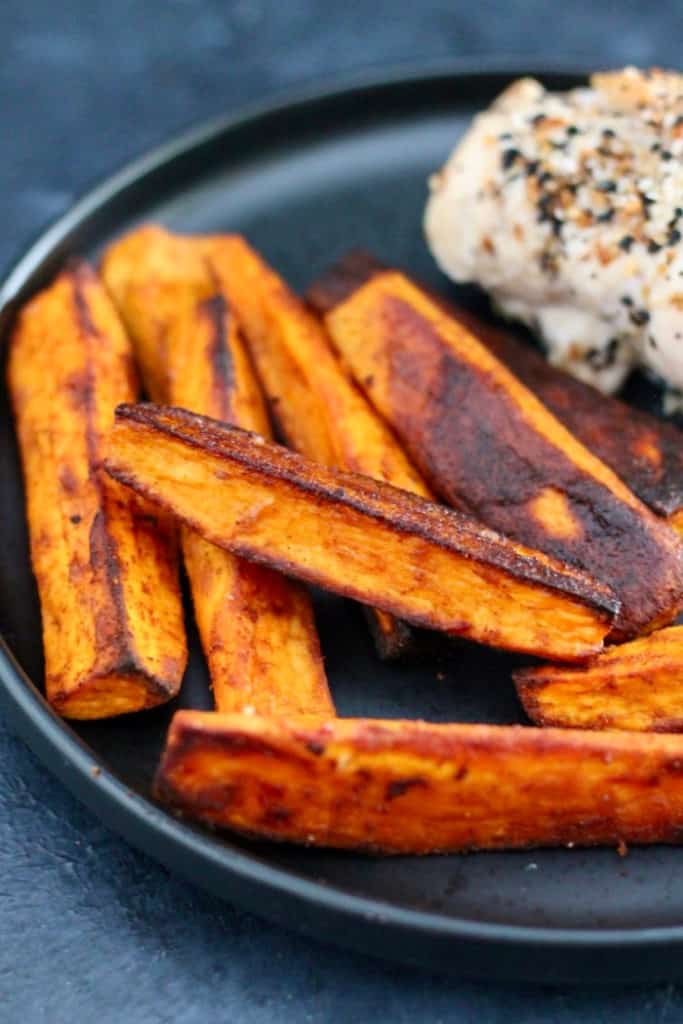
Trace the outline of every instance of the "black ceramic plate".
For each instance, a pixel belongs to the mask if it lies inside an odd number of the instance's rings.
[[[170,867],[217,894],[307,933],[383,956],[487,978],[520,978],[544,981],[630,981],[683,977],[683,851],[665,847],[635,850],[622,860],[613,850],[559,850],[393,859],[258,844],[209,833],[176,820],[150,800],[150,783],[174,706],[123,719],[70,726],[56,718],[42,699],[39,608],[29,566],[20,476],[5,393],[0,410],[0,537],[0,629],[6,642],[0,654],[0,693],[9,716],[34,750],[104,821]],[[367,246],[388,263],[405,266],[436,288],[446,289],[423,243],[420,225],[428,173],[439,166],[470,119],[504,87],[514,72],[474,73],[449,69],[359,84],[213,124],[145,158],[97,189],[40,238],[10,274],[2,293],[2,330],[5,335],[17,304],[46,282],[69,253],[96,255],[108,240],[141,219],[155,218],[181,231],[238,230],[245,233],[297,288],[303,287],[334,258],[351,246]],[[435,721],[519,721],[521,717],[510,682],[511,658],[482,649],[462,646],[405,667],[378,664],[357,606],[322,596],[316,604],[327,667],[340,714],[424,718]],[[179,705],[209,706],[205,668],[196,643]],[[540,75],[553,88],[579,83],[577,75]]]

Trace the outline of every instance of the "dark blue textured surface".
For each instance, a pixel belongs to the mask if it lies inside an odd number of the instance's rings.
[[[1,0],[0,123],[4,145],[0,169],[0,263],[5,264],[47,221],[59,213],[88,185],[134,155],[195,120],[229,110],[291,84],[362,66],[446,56],[526,54],[537,64],[568,56],[590,63],[680,63],[680,20],[677,3],[601,5],[590,3],[414,3],[383,0],[334,4],[313,0],[210,0],[122,0],[106,4],[96,0]],[[683,1020],[683,993],[671,987],[611,994],[473,985],[372,962],[306,941],[214,901],[173,878],[102,827],[62,789],[0,722],[0,1019],[7,1024],[62,1021],[153,1022],[363,1022],[376,1018],[389,1022],[545,1022],[641,1020],[662,1022]]]

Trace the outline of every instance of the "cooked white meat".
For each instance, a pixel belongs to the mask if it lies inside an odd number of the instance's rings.
[[[444,168],[433,177],[424,223],[429,244],[441,268],[457,282],[477,282],[487,290],[502,311],[538,329],[551,361],[609,393],[616,390],[634,364],[647,366],[672,387],[683,391],[683,74],[630,69],[593,75],[589,87],[562,94],[548,92],[535,80],[519,79],[476,119]]]

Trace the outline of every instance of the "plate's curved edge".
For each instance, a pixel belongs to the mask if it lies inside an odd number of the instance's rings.
[[[629,950],[632,954],[683,945],[683,926],[634,929],[559,929],[475,921],[406,908],[350,894],[266,864],[259,858],[223,844],[216,846],[209,834],[179,821],[151,801],[125,787],[54,712],[14,658],[0,636],[0,697],[10,722],[36,755],[80,800],[131,843],[200,886],[230,898],[289,927],[312,934],[321,930],[307,925],[306,916],[290,916],[293,903],[353,922],[361,918],[368,937],[347,942],[338,929],[330,936],[336,944],[362,946],[375,955],[386,954],[376,946],[376,930],[390,927],[426,939],[451,940],[462,953],[469,943],[479,951],[496,948],[516,954],[510,971],[497,971],[498,976],[539,980],[538,961],[527,973],[520,965],[525,958],[567,951]],[[253,105],[234,115],[221,116],[180,135],[131,162],[82,197],[39,236],[10,269],[0,288],[0,325],[34,272],[66,237],[98,209],[168,163],[249,122],[288,109],[335,100],[372,88],[389,89],[411,83],[469,76],[473,78],[502,77],[525,73],[548,79],[571,76],[585,79],[585,71],[574,63],[530,70],[521,58],[504,67],[499,61],[450,61],[403,67],[391,72],[363,74],[299,92]],[[189,868],[201,859],[219,872],[229,871],[239,888],[229,894],[207,875],[198,878]],[[257,908],[251,893],[266,888],[281,904]],[[545,981],[576,980],[576,971],[561,972],[545,974]],[[401,953],[396,957],[425,965],[424,950],[417,949],[413,958]],[[170,840],[181,852],[174,858],[163,845]],[[668,976],[651,970],[631,980]],[[484,965],[469,972],[485,974]],[[253,888],[247,893],[241,884],[246,881]]]

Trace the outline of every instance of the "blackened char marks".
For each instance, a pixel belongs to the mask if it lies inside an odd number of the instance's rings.
[[[388,357],[390,418],[410,454],[433,488],[452,504],[516,540],[590,572],[612,587],[623,603],[618,629],[632,633],[662,615],[676,602],[671,595],[682,590],[683,578],[680,560],[668,536],[651,517],[617,498],[607,487],[578,468],[569,457],[533,429],[506,390],[487,372],[471,365],[445,346],[433,325],[399,297],[384,296],[381,319]],[[575,536],[552,536],[528,504],[548,488],[563,495],[571,515],[580,526]]]
[[[200,303],[198,309],[200,315],[206,318],[210,328],[211,334],[206,353],[211,362],[211,366],[214,374],[214,398],[224,420],[232,419],[231,397],[235,383],[235,370],[229,342],[229,334],[231,326],[231,314],[225,298],[222,294],[216,294]]]
[[[673,425],[600,393],[591,386],[550,365],[542,355],[504,331],[485,323],[459,307],[451,307],[450,312],[460,322],[466,325],[590,450],[612,468],[642,500],[660,515],[670,516],[683,506],[683,434]]]

